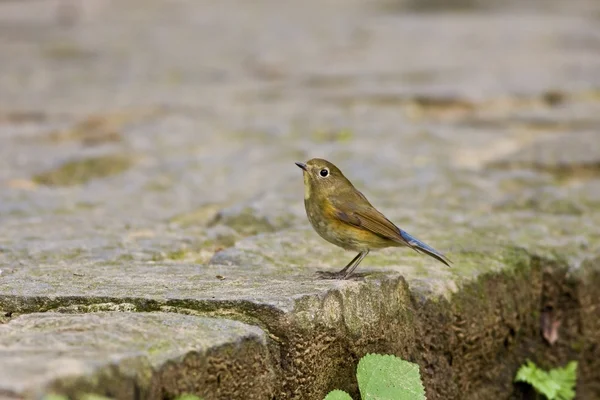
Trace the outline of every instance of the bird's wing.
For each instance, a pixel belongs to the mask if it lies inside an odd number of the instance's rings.
[[[336,217],[340,220],[351,225],[367,230],[380,236],[393,241],[407,246],[418,252],[426,254],[449,266],[451,262],[446,256],[397,227],[382,214],[371,206],[350,206],[338,207],[334,204],[333,210]]]
[[[382,214],[373,207],[365,205],[366,206],[345,205],[341,207],[337,204],[333,204],[334,215],[340,220],[353,226],[365,229],[384,238],[408,245],[408,243],[402,236],[398,227],[397,227]]]

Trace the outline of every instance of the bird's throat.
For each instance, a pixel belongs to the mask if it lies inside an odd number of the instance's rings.
[[[307,200],[310,198],[311,194],[311,184],[309,175],[308,175],[305,171],[303,175],[304,181],[304,191],[305,189],[304,195],[304,199]]]

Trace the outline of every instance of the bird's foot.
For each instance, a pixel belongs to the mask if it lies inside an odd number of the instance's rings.
[[[339,280],[359,280],[364,278],[368,274],[360,273],[354,273],[347,276],[346,272],[338,271],[340,272],[322,271],[317,271],[316,274],[320,279]]]
[[[317,271],[317,276],[321,279],[325,279],[342,280],[346,278],[346,274],[344,273],[337,272],[323,271]]]

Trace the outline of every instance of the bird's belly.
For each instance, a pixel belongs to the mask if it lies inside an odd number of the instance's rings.
[[[347,250],[360,251],[378,249],[395,245],[390,241],[362,228],[355,227],[337,220],[333,220],[329,217],[318,212],[306,210],[308,218],[315,230],[322,238],[331,243]]]

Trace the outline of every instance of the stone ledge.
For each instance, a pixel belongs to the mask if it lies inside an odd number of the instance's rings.
[[[357,394],[353,369],[365,352],[394,353],[421,365],[429,399],[519,398],[512,381],[516,369],[528,357],[548,369],[575,358],[580,361],[579,397],[586,399],[600,398],[599,299],[600,153],[596,132],[600,129],[600,53],[592,39],[599,36],[598,1],[560,2],[560,8],[543,7],[534,19],[517,12],[523,6],[487,7],[470,2],[468,15],[421,7],[418,1],[364,2],[280,2],[166,2],[158,0],[109,2],[81,1],[105,6],[88,8],[69,28],[33,10],[45,2],[0,2],[0,29],[12,38],[1,41],[0,86],[0,311],[0,324],[14,326],[28,313],[63,313],[68,321],[96,313],[118,311],[136,327],[146,312],[180,321],[217,317],[259,327],[267,341],[238,343],[237,335],[216,350],[245,361],[244,349],[256,342],[257,360],[271,368],[275,377],[257,397],[319,400],[329,389],[338,388]],[[302,202],[302,177],[293,163],[317,156],[332,160],[391,221],[450,256],[456,265],[449,270],[413,252],[394,249],[369,255],[357,272],[371,274],[362,282],[316,281],[314,271],[339,269],[353,257],[324,242],[308,226]],[[178,376],[159,381],[167,398],[196,379],[186,365],[203,365],[210,353],[168,364]],[[151,370],[151,360],[143,357],[124,360],[100,377],[117,383]],[[550,347],[540,335],[540,318],[549,307],[561,323],[558,341]],[[206,398],[248,398],[250,392],[224,392],[236,386],[209,387]],[[86,382],[99,380],[92,372],[68,388],[90,389]],[[160,344],[163,336],[181,339],[176,326],[148,342]],[[251,368],[239,377],[240,382],[256,382]],[[512,41],[499,40],[498,32],[511,32]]]
[[[0,394],[8,397],[33,398],[52,391],[75,397],[85,393],[96,393],[120,399],[156,399],[175,396],[187,392],[216,399],[243,398],[260,398],[273,390],[275,376],[263,332],[259,329],[239,322],[220,319],[203,318],[171,313],[145,313],[99,312],[83,314],[37,313],[18,317],[0,327]]]
[[[22,296],[0,294],[0,310],[12,312],[53,311],[84,313],[111,309],[137,312],[107,314],[127,320],[159,315],[165,318],[205,321],[227,327],[235,322],[202,318],[206,316],[218,316],[258,325],[268,334],[269,353],[261,343],[254,352],[255,363],[276,376],[273,386],[268,386],[255,398],[268,398],[270,392],[283,399],[322,398],[330,389],[341,388],[357,394],[354,372],[358,358],[369,352],[395,354],[420,364],[429,399],[488,397],[513,392],[512,375],[528,356],[541,364],[552,365],[579,358],[582,370],[580,391],[597,394],[593,384],[599,377],[594,365],[600,334],[588,317],[598,300],[598,294],[590,289],[600,283],[597,260],[592,259],[575,268],[530,254],[524,250],[506,248],[499,254],[487,257],[486,268],[470,269],[469,264],[481,259],[476,253],[462,254],[462,268],[424,272],[419,268],[404,268],[404,277],[394,274],[395,266],[387,277],[375,272],[363,281],[320,281],[297,274],[278,279],[268,268],[248,270],[234,265],[229,266],[227,284],[216,288],[210,279],[202,281],[191,266],[170,266],[164,270],[130,266],[127,272],[129,280],[118,279],[124,272],[94,271],[108,281],[96,289],[90,286],[93,279],[80,280],[54,287],[71,268],[57,266],[44,268],[46,272],[28,280],[13,274],[6,277],[3,293],[22,290]],[[563,323],[559,342],[553,347],[547,346],[540,333],[540,314],[546,306],[555,306]],[[171,393],[186,389],[188,373],[181,367],[180,382],[175,386],[159,383]],[[241,371],[238,379],[253,383],[256,373],[252,369]],[[171,283],[168,293],[156,282],[168,276]],[[59,318],[96,318],[94,313],[81,316],[65,315]],[[23,318],[38,318],[44,314],[33,314],[37,317],[22,316],[8,323],[7,328]],[[176,341],[186,343],[187,335],[195,337],[198,327]],[[212,388],[208,398],[220,398],[218,388]],[[129,367],[124,363],[127,372],[148,369],[143,366]],[[144,311],[167,311],[192,315],[149,313]],[[503,363],[489,362],[500,357]],[[203,355],[194,362],[203,363]],[[234,390],[221,385],[221,390]],[[55,319],[61,314],[50,313]],[[209,269],[223,266],[205,266]]]

